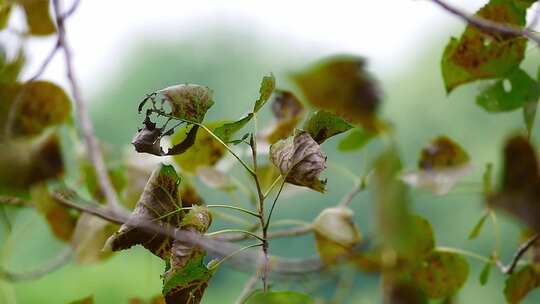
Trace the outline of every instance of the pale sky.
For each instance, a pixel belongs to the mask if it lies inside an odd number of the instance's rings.
[[[183,33],[190,33],[195,29],[218,24],[227,24],[233,27],[245,26],[260,33],[317,46],[322,52],[351,53],[365,56],[369,59],[373,70],[382,71],[396,69],[396,63],[410,61],[415,55],[419,47],[436,34],[444,34],[446,40],[451,35],[459,35],[449,29],[460,29],[461,21],[445,12],[428,0],[335,0],[319,1],[307,0],[269,1],[247,0],[155,0],[151,1],[133,0],[82,0],[79,8],[67,23],[68,34],[75,58],[75,64],[82,88],[91,91],[100,87],[105,75],[113,71],[119,61],[141,37],[151,37],[164,40],[181,37]],[[31,38],[27,48],[30,64],[23,75],[27,78],[34,73],[54,44],[54,38]],[[64,70],[61,58],[57,57],[41,78],[52,79],[65,85]],[[449,2],[473,13],[488,0],[449,0]],[[21,14],[11,20],[11,26],[21,26]],[[7,41],[13,45],[13,41],[0,34],[0,41]],[[71,1],[66,1],[65,6],[69,6]]]

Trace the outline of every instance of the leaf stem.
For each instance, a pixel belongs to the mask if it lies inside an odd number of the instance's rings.
[[[459,254],[473,258],[481,261],[487,263],[495,264],[495,261],[491,258],[482,255],[469,251],[457,248],[449,247],[439,246],[434,249],[442,252],[446,252]]]
[[[263,228],[263,232],[266,230],[268,230],[271,218],[275,207],[281,193],[283,189],[285,184],[285,179],[281,184],[277,194],[272,204],[271,208],[269,212],[268,218],[267,218],[265,227]]]
[[[263,193],[264,198],[267,198],[270,193],[278,183],[278,182],[284,177],[280,174],[272,183],[267,190]]]
[[[264,238],[263,238],[256,234],[252,232],[240,229],[222,229],[224,230],[220,230],[213,232],[204,234],[206,235],[204,236],[211,237],[222,234],[229,233],[243,233],[251,236],[260,240],[264,242],[265,241]]]
[[[240,211],[253,216],[259,218],[259,214],[255,212],[239,207],[227,205],[217,204],[213,205],[206,205],[207,208],[225,208]]]
[[[262,243],[257,243],[259,244],[246,245],[248,246],[242,247],[234,251],[230,254],[224,257],[217,262],[215,264],[211,265],[210,270],[212,270],[216,269],[224,262],[228,260],[238,254],[246,250],[251,248],[258,247],[262,246]]]

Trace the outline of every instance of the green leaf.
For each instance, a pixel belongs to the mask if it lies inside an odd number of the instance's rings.
[[[237,132],[243,128],[252,118],[254,113],[250,113],[239,120],[229,123],[225,123],[219,127],[215,128],[214,133],[216,135],[221,139],[226,142],[230,141],[231,137]]]
[[[224,156],[226,151],[223,145],[203,129],[197,133],[194,144],[186,151],[181,154],[173,156],[173,160],[181,167],[184,172],[195,173],[199,167],[213,166]],[[177,131],[171,138],[173,144],[181,142],[186,138],[187,129],[185,128]],[[212,130],[217,126],[221,126],[223,122],[215,122],[207,124],[207,127]]]
[[[535,271],[531,265],[527,265],[507,278],[505,285],[504,291],[505,297],[508,303],[519,303],[526,297],[529,292],[538,287],[540,280],[539,276]]]
[[[520,136],[514,136],[507,141],[504,151],[504,164],[502,186],[497,192],[487,198],[487,202],[490,206],[500,208],[513,215],[538,232],[540,232],[540,209],[538,203],[540,198],[538,190],[540,187],[540,175],[536,151],[527,138]]]
[[[339,116],[346,120],[352,124],[360,124],[365,128],[369,130],[377,130],[377,124],[375,116],[381,102],[380,92],[377,84],[373,77],[365,70],[366,62],[362,57],[348,56],[336,57],[328,58],[317,63],[311,67],[299,73],[293,75],[293,79],[302,90],[304,95],[310,103],[316,107]]]
[[[16,81],[24,64],[26,60],[23,49],[21,47],[16,57],[12,61],[4,63],[3,67],[0,68],[0,84],[9,84]]]
[[[77,220],[74,215],[70,213],[70,210],[56,202],[49,192],[45,184],[38,184],[31,187],[30,190],[32,202],[37,211],[44,216],[53,234],[56,238],[65,242],[69,242],[74,232]]]
[[[491,270],[493,263],[489,262],[486,262],[480,274],[479,279],[480,284],[483,286],[486,284],[489,278]]]
[[[467,261],[461,256],[455,253],[435,251],[422,261],[418,265],[411,273],[411,277],[413,281],[428,297],[438,299],[447,297],[456,293],[464,284],[467,279],[469,272],[469,267]]]
[[[200,123],[202,122],[206,113],[214,104],[212,90],[204,86],[193,84],[179,84],[158,91],[155,93],[163,94],[165,101],[169,102],[171,109],[171,115],[179,119]]]
[[[0,173],[0,193],[15,190],[28,190],[30,186],[41,182],[58,178],[64,173],[64,163],[59,139],[55,132],[33,140],[22,139],[6,141],[0,141],[2,148],[0,151]]]
[[[516,69],[503,79],[497,81],[496,83],[484,90],[478,95],[476,100],[477,104],[489,112],[502,112],[511,111],[522,107],[531,102],[537,102],[540,96],[540,84],[532,78],[524,71],[520,69]]]
[[[261,82],[261,83],[259,91],[260,94],[259,98],[255,103],[254,107],[253,112],[256,113],[264,106],[270,97],[275,88],[275,78],[272,73],[268,76],[264,76]]]
[[[304,130],[308,132],[315,141],[319,144],[321,144],[329,138],[347,131],[353,127],[351,125],[337,115],[324,111],[317,111],[308,118],[303,127]]]
[[[68,118],[71,112],[71,104],[69,99],[62,88],[50,82],[44,81],[33,81],[23,85],[19,84],[0,85],[0,96],[3,102],[0,106],[0,118],[4,123],[4,128],[0,131],[5,132],[6,124],[9,119],[11,108],[15,105],[19,106],[15,116],[11,128],[11,136],[34,136],[42,133],[45,128],[62,123]]]
[[[315,234],[317,249],[322,261],[326,264],[331,264],[337,260],[351,254],[353,247],[360,242],[361,236],[358,228],[353,221],[353,211],[348,208],[342,207],[336,207],[332,208],[327,208],[322,211],[313,222],[312,226]]]
[[[436,138],[431,142],[421,151],[421,155],[418,162],[419,170],[410,171],[403,174],[402,179],[411,186],[430,189],[434,194],[441,195],[448,193],[458,180],[471,172],[472,168],[469,162],[469,158],[467,154],[461,146],[446,136],[441,136]]]
[[[481,79],[485,79],[505,77],[510,72],[519,66],[524,57],[527,42],[526,38],[517,37],[493,32],[485,32],[474,26],[468,25],[460,38],[451,38],[444,51],[441,63],[442,73],[446,89],[448,93],[460,85]],[[532,2],[524,4],[509,0],[490,0],[490,2],[478,11],[475,15],[497,23],[515,27],[521,27],[525,26],[526,9]]]
[[[180,179],[172,166],[162,164],[154,170],[146,185],[144,190],[135,208],[131,214],[129,220],[120,227],[119,231],[108,239],[105,247],[113,251],[117,251],[127,249],[135,245],[142,245],[155,255],[165,259],[169,259],[172,240],[168,237],[152,233],[137,227],[142,222],[153,222],[160,226],[164,226],[171,225],[178,228],[184,213],[181,209],[181,200],[179,196],[178,186],[180,182]]]
[[[304,109],[302,104],[294,94],[289,91],[276,90],[272,102],[272,110],[275,120],[276,120],[269,133],[266,137],[269,143],[272,144],[291,135],[297,125],[302,119],[304,116]]]
[[[286,182],[300,186],[304,186],[323,193],[325,190],[326,181],[320,180],[319,175],[326,167],[326,156],[321,150],[319,144],[316,143],[307,132],[301,131],[285,140],[281,140],[270,147],[270,156],[271,160],[285,178]]]
[[[31,34],[38,36],[49,35],[55,33],[56,31],[55,23],[53,21],[49,13],[49,0],[17,0],[20,5],[22,5],[26,15],[26,21],[29,28]]]
[[[257,292],[248,298],[245,304],[314,304],[314,301],[307,295],[295,292],[289,291],[272,291],[270,292]]]
[[[362,128],[355,128],[348,133],[345,138],[340,141],[337,148],[340,151],[345,152],[357,150],[362,149],[366,144],[370,142],[371,139],[375,137],[375,134],[369,132]]]
[[[163,293],[167,303],[191,303],[195,304],[200,302],[210,279],[213,273],[204,263],[205,252],[199,248],[186,244],[179,240],[175,240],[172,245],[170,261],[166,270],[163,276]],[[207,231],[211,223],[212,219],[208,209],[204,207],[194,206],[181,221],[180,229],[193,230],[203,233]]]
[[[472,240],[477,238],[484,224],[486,219],[488,218],[489,214],[488,212],[485,212],[476,224],[470,233],[468,237],[469,240]]]

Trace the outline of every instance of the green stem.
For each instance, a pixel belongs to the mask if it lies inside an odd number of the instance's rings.
[[[224,147],[237,159],[240,163],[251,175],[255,175],[255,174],[254,170],[247,165],[223,140],[216,135],[207,127],[204,124],[197,122],[185,119],[181,119],[172,115],[166,113],[160,110],[155,109],[151,109],[151,112],[157,113],[161,116],[177,120],[180,120],[190,124],[196,125],[202,128]]]
[[[266,198],[274,188],[281,179],[283,178],[282,175],[279,175],[272,183],[268,189],[264,192],[263,197]]]
[[[210,266],[209,270],[214,270],[218,268],[222,263],[236,255],[248,249],[255,247],[259,247],[263,245],[264,244],[260,243],[258,244],[254,244],[243,247],[238,249],[234,251],[230,254],[224,257],[220,260],[214,264]]]
[[[277,194],[270,209],[268,217],[264,228],[263,231],[265,231],[268,229],[273,212],[278,199],[283,189],[285,183],[285,179],[281,184],[281,185]]]
[[[215,236],[220,234],[229,233],[235,233],[235,232],[239,233],[243,233],[251,236],[260,240],[264,242],[264,238],[263,238],[256,234],[252,232],[240,229],[224,229],[222,230],[221,230],[209,233],[206,233],[205,236],[210,237]]]
[[[501,247],[501,240],[499,227],[497,218],[496,214],[494,210],[489,210],[490,215],[492,220],[494,233],[495,241],[495,245],[494,254],[495,258],[499,258],[500,251]]]
[[[434,249],[442,252],[446,252],[459,254],[473,258],[474,258],[483,262],[492,264],[496,264],[496,263],[493,259],[476,253],[461,249],[456,248],[439,246]]]
[[[214,205],[206,205],[207,208],[225,208],[240,211],[256,217],[259,218],[259,214],[255,212],[239,207],[227,205],[223,205],[218,204]]]

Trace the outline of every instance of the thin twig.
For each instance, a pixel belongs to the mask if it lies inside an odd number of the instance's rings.
[[[53,48],[45,59],[36,73],[28,80],[29,82],[34,81],[39,78],[40,78],[56,54],[61,48],[61,45],[59,40],[57,40]]]
[[[363,178],[362,180],[353,187],[341,200],[338,205],[338,206],[343,207],[347,207],[352,201],[361,191],[365,189],[365,183]]]
[[[20,198],[11,196],[1,195],[0,196],[0,204],[3,205],[15,206],[19,207],[30,206],[30,203]]]
[[[449,4],[442,0],[431,0],[431,1],[447,11],[452,14],[460,18],[469,24],[474,26],[484,31],[489,32],[494,32],[506,35],[514,36],[519,37],[525,37],[533,41],[540,46],[540,37],[528,28],[522,29],[518,27],[506,25],[483,18],[469,14]]]
[[[501,270],[503,273],[508,274],[512,274],[515,268],[522,257],[533,244],[540,239],[540,234],[536,234],[530,238],[518,248],[511,261],[507,266],[503,265],[498,259],[497,264],[497,265]]]
[[[58,36],[58,41],[64,54],[67,76],[73,96],[74,101],[77,109],[76,113],[81,127],[88,156],[95,169],[99,186],[105,197],[108,207],[117,212],[124,209],[119,203],[117,195],[110,180],[105,163],[96,138],[94,132],[93,126],[87,111],[85,102],[83,100],[79,85],[76,77],[72,58],[72,54],[67,40],[65,26],[64,24],[65,20],[61,11],[61,5],[60,0],[53,0],[53,6],[56,17]]]

